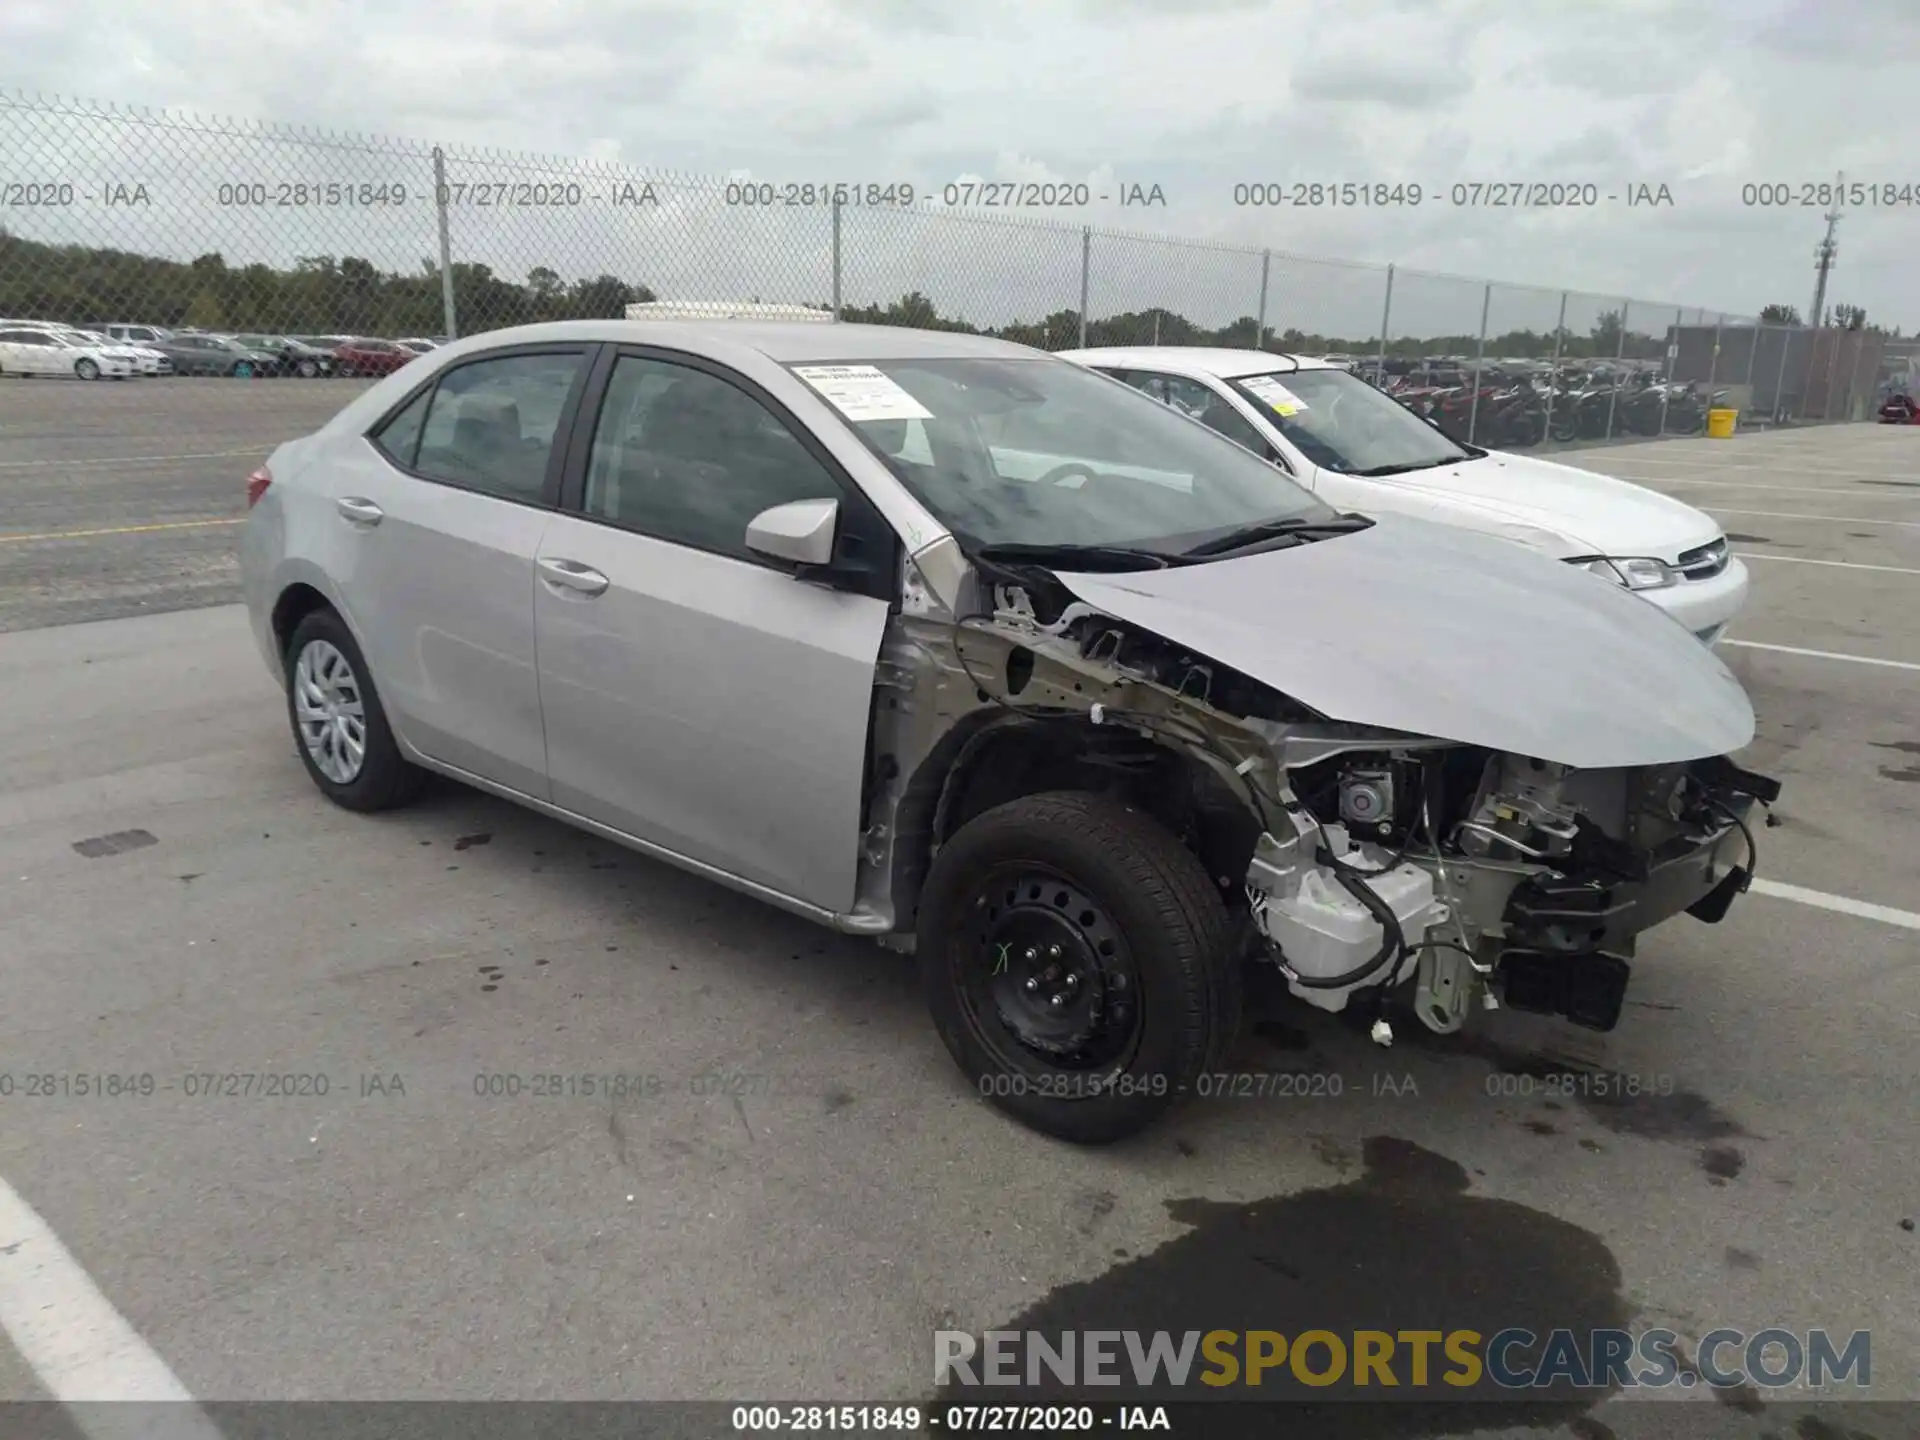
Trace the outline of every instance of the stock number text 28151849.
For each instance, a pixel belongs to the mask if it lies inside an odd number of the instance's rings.
[[[826,206],[862,207],[911,207],[920,196],[913,184],[902,182],[806,182],[735,181],[726,183],[722,197],[725,205],[766,208],[784,208]]]

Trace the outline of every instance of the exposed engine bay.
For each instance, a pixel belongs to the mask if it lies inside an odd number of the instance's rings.
[[[1246,935],[1248,955],[1277,967],[1295,996],[1328,1010],[1370,1005],[1376,1041],[1391,1043],[1384,1002],[1409,986],[1412,1012],[1433,1031],[1458,1031],[1478,1005],[1546,1012],[1601,1030],[1618,1022],[1638,933],[1682,913],[1716,923],[1751,879],[1755,844],[1747,815],[1778,797],[1778,783],[1717,756],[1633,768],[1579,769],[1448,738],[1374,729],[1322,716],[1273,687],[1079,601],[1046,569],[1021,565],[971,567],[957,615],[914,578],[882,651],[862,876],[865,913],[901,934],[928,855],[973,814],[1020,794],[1051,788],[1102,788],[1152,812],[1199,856]]]

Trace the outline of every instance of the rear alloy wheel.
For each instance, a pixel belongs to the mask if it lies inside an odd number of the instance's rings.
[[[312,359],[303,359],[298,362],[297,373],[301,378],[314,378],[318,373],[318,367]]]
[[[289,641],[285,657],[289,714],[302,760],[315,784],[335,803],[355,811],[377,811],[405,804],[417,796],[425,776],[401,755],[359,649],[343,621],[331,610],[315,610],[300,621]]]
[[[1223,1062],[1239,1027],[1242,977],[1227,910],[1197,859],[1151,816],[1114,800],[1078,791],[1025,796],[974,817],[940,849],[921,895],[916,948],[930,1008],[944,1042],[981,1097],[1042,1133],[1078,1143],[1103,1144],[1137,1133],[1196,1088],[1202,1074]]]
[[[75,372],[78,378],[87,381],[97,381],[101,376],[100,366],[90,358],[83,358],[75,363]]]

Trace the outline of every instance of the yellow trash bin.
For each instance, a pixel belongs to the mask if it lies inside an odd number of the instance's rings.
[[[1722,407],[1708,410],[1706,433],[1709,438],[1729,438],[1734,434],[1739,411]]]

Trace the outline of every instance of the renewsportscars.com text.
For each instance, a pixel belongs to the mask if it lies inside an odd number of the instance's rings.
[[[1717,1388],[1851,1385],[1864,1390],[1871,1382],[1871,1335],[1861,1330],[1839,1337],[1823,1329],[1716,1329],[1704,1334],[1690,1360],[1677,1333],[1666,1329],[1555,1329],[1542,1334],[1516,1326],[1487,1334],[1474,1330],[1306,1330],[1291,1336],[1270,1330],[1156,1331],[935,1331],[934,1382],[937,1386],[1207,1388],[1358,1387],[1375,1394],[1387,1389],[1470,1388],[1486,1382],[1503,1389],[1580,1388],[1620,1389],[1706,1386]]]

